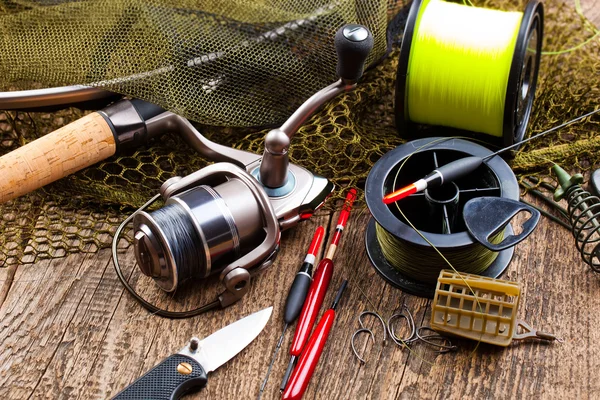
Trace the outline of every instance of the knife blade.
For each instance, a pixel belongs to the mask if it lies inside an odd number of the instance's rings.
[[[175,400],[190,392],[202,389],[207,384],[207,373],[215,370],[235,356],[256,338],[265,327],[272,313],[272,306],[238,320],[201,340],[193,337],[188,344],[176,354],[171,355],[115,396],[113,400]]]

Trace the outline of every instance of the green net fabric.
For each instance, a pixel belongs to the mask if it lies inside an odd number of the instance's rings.
[[[386,27],[391,18],[406,5],[400,2],[380,1],[207,1],[198,6],[197,2],[121,1],[17,1],[1,3],[0,21],[3,37],[0,43],[0,87],[14,89],[81,83],[102,85],[117,92],[156,102],[199,123],[200,130],[210,139],[220,143],[259,153],[267,130],[251,127],[276,124],[286,118],[303,100],[335,79],[335,55],[331,38],[339,26],[347,22],[363,22],[375,32],[376,45],[369,62],[379,59],[386,51]],[[109,159],[37,191],[0,206],[0,266],[5,266],[83,251],[92,252],[109,245],[114,231],[123,218],[155,194],[163,181],[172,176],[189,174],[210,162],[196,155],[177,135],[167,133],[147,146]],[[371,167],[384,153],[404,142],[395,130],[393,101],[398,48],[367,72],[356,90],[333,99],[300,129],[291,146],[291,160],[332,180],[337,186],[362,186]],[[530,135],[596,108],[600,98],[600,42],[594,39],[575,52],[542,56],[538,89],[529,131]],[[600,162],[600,118],[596,117],[524,146],[511,163],[518,176],[547,175],[550,160],[585,172]],[[80,110],[69,109],[54,113],[5,112],[0,114],[0,155],[5,153],[84,115]],[[593,35],[593,28],[576,14],[573,5],[552,0],[545,3],[545,51],[556,51],[578,45]],[[524,10],[524,2],[495,0],[475,5],[516,10]]]

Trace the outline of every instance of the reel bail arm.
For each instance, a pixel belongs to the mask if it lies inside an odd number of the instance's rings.
[[[271,130],[265,138],[265,146],[260,167],[259,181],[268,188],[279,188],[287,184],[288,176],[289,156],[288,152],[292,137],[309,117],[325,103],[341,93],[355,89],[357,80],[362,76],[366,60],[373,46],[373,36],[366,27],[356,24],[347,24],[337,31],[334,42],[338,57],[337,74],[341,79],[317,92],[302,104],[288,119],[280,128]]]

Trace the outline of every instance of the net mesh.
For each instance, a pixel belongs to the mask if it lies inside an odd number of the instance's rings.
[[[4,2],[0,6],[0,27],[3,31],[0,47],[0,88],[15,89],[82,83],[103,85],[111,90],[158,103],[199,123],[200,130],[212,141],[259,153],[267,130],[252,127],[281,123],[306,97],[335,79],[335,54],[331,40],[338,27],[350,21],[368,25],[376,37],[375,49],[368,62],[372,64],[386,53],[386,27],[393,16],[406,10],[405,4],[390,0],[368,1],[207,1],[198,6],[196,2],[122,1],[19,1]],[[188,174],[208,164],[176,135],[167,133],[144,147],[109,159],[37,191],[0,206],[0,266],[5,266],[83,251],[92,252],[109,245],[118,223],[157,192],[162,182],[172,176]],[[371,167],[383,154],[403,142],[395,130],[393,101],[398,49],[366,73],[358,88],[329,102],[300,129],[292,143],[290,160],[332,180],[337,186],[362,186]],[[600,94],[600,42],[594,39],[579,50],[563,54],[542,56],[539,84],[529,130],[532,134],[596,108]],[[589,170],[600,161],[600,118],[596,117],[526,145],[511,162],[519,177],[530,175],[546,176],[550,160],[583,171]],[[6,153],[84,115],[80,110],[69,109],[54,113],[5,112],[0,114],[0,154]],[[581,43],[593,35],[592,28],[576,14],[572,5],[553,0],[546,2],[544,50],[560,50]],[[524,2],[495,0],[475,5],[501,9],[524,10]]]

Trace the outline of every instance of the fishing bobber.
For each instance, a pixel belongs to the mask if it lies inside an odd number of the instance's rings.
[[[401,136],[408,138],[435,136],[473,136],[493,145],[506,146],[523,140],[533,103],[539,67],[543,34],[543,5],[537,0],[530,1],[523,12],[491,10],[438,0],[415,0],[412,4],[404,34],[399,57],[396,85],[396,124]]]
[[[438,278],[437,285],[432,303],[431,328],[442,334],[462,337],[485,343],[501,346],[507,346],[514,340],[521,340],[529,338],[534,338],[547,341],[562,340],[551,334],[535,330],[523,321],[517,319],[518,308],[521,295],[521,285],[517,282],[497,279],[469,274],[459,273],[449,270],[442,270]]]

